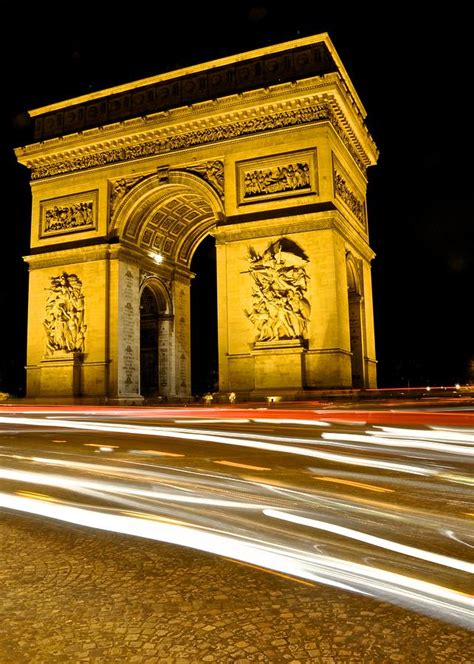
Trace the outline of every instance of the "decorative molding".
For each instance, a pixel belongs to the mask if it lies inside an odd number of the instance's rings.
[[[50,279],[51,283],[45,309],[45,318],[43,324],[46,335],[46,356],[51,356],[57,351],[69,353],[83,352],[87,327],[84,323],[84,296],[82,292],[82,282],[76,274],[63,273]]]
[[[200,66],[169,73],[163,77],[131,83],[113,91],[102,91],[90,98],[83,98],[62,108],[49,107],[35,117],[35,140],[42,141],[49,138],[106,125],[115,122],[201,103],[223,97],[236,95],[262,88],[338,73],[338,66],[331,49],[323,40],[316,43],[300,45],[294,43],[279,51],[254,53],[252,58],[242,54],[225,63],[219,61]]]
[[[195,173],[202,177],[203,179],[215,189],[221,199],[224,199],[224,163],[220,160],[215,160],[211,161],[208,161],[201,164],[194,164],[190,166],[186,166],[182,169],[190,172]]]
[[[151,174],[129,178],[121,178],[111,182],[110,195],[110,218],[112,218],[125,195],[136,185]]]
[[[252,117],[241,115],[244,119],[235,121],[236,114],[229,114],[212,119],[213,125],[209,118],[203,120],[167,128],[133,136],[129,145],[118,146],[118,141],[110,141],[85,148],[81,155],[81,150],[75,150],[76,156],[71,158],[70,153],[62,153],[47,160],[43,158],[26,160],[24,164],[31,169],[33,180],[60,175],[167,153],[178,150],[216,143],[220,141],[234,139],[267,131],[282,129],[324,121],[330,121],[340,136],[345,136],[344,131],[328,103],[315,103],[301,106],[294,103],[294,108],[278,111],[273,107],[267,107],[254,112]],[[363,172],[367,164],[363,162],[354,148],[346,137],[347,147]],[[153,136],[152,140],[143,140],[144,136],[149,137]],[[283,104],[276,107],[283,108]]]
[[[282,340],[302,340],[306,334],[311,308],[306,296],[309,276],[306,271],[307,257],[305,253],[293,240],[283,237],[269,245],[261,256],[252,246],[248,251],[249,268],[246,272],[250,274],[253,280],[252,307],[250,311],[246,309],[245,313],[256,330],[255,348],[261,349],[264,343],[273,344]]]
[[[334,191],[335,197],[343,201],[366,230],[367,227],[367,221],[366,206],[364,197],[359,191],[352,180],[335,157],[333,154],[333,171]]]
[[[276,155],[237,163],[238,200],[240,204],[251,203],[272,198],[278,198],[306,194],[318,194],[316,159],[316,149]]]
[[[48,200],[40,202],[40,221],[39,238],[95,230],[97,229],[97,191],[92,191]]]

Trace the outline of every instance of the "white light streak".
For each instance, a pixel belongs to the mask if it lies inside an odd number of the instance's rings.
[[[474,573],[474,564],[411,547],[365,533],[333,524],[272,509],[266,509],[263,513],[268,516],[332,533],[353,539],[402,554],[414,557],[430,562],[462,571],[472,574]]]
[[[331,432],[323,432],[321,435],[324,440],[332,440],[367,443],[370,445],[376,444],[391,447],[405,447],[413,449],[425,449],[427,450],[447,452],[451,454],[459,454],[463,455],[474,456],[474,448],[452,444],[434,442],[418,440],[411,440],[406,437],[406,432],[403,440],[397,439],[390,437],[377,436],[368,431],[369,435]]]
[[[222,435],[203,433],[185,429],[178,430],[161,427],[100,423],[80,422],[55,419],[53,424],[60,428],[65,428],[152,436],[185,440],[191,440],[244,447],[317,458],[338,463],[371,467],[419,475],[432,475],[437,474],[436,470],[414,465],[390,462],[338,454],[329,453],[311,449],[286,445],[281,445],[249,439],[237,439]],[[35,426],[52,426],[52,420],[42,420],[31,418],[17,418],[17,423]],[[5,421],[10,419],[0,417],[0,423]]]
[[[473,598],[451,589],[402,575],[336,558],[313,553],[309,555],[303,552],[285,551],[284,547],[272,548],[271,544],[258,545],[248,540],[242,541],[235,536],[187,526],[167,519],[158,519],[153,515],[149,518],[119,515],[54,503],[44,500],[0,493],[0,507],[16,510],[98,529],[186,546],[309,580],[384,598],[389,598],[404,606],[416,607],[467,627],[472,626],[474,603]]]

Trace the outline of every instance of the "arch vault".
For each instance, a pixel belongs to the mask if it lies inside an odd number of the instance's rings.
[[[255,396],[272,393],[303,394],[305,390],[335,387],[375,387],[376,380],[370,264],[374,254],[369,246],[366,209],[367,167],[376,163],[378,152],[364,124],[364,108],[327,34],[323,34],[196,66],[31,111],[35,124],[35,143],[16,150],[18,160],[31,170],[33,202],[30,255],[25,258],[30,268],[27,376],[28,396],[88,398],[139,403],[146,390],[169,400],[190,397],[190,308],[191,258],[200,241],[209,234],[216,236],[217,257],[219,390]]]

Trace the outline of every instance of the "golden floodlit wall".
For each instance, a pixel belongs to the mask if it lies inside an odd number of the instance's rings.
[[[215,235],[217,256],[219,390],[254,397],[271,394],[303,395],[306,390],[339,387],[376,387],[376,368],[370,263],[374,256],[369,244],[366,200],[367,168],[376,162],[377,150],[364,124],[365,111],[328,36],[323,34],[204,64],[32,111],[36,124],[36,143],[16,150],[18,160],[31,170],[33,199],[30,255],[25,258],[30,268],[28,335],[28,395],[35,397],[79,397],[140,404],[145,380],[152,380],[157,395],[172,401],[191,396],[190,266],[193,253],[205,236]]]

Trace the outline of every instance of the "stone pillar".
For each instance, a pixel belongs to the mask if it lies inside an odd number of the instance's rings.
[[[362,267],[363,281],[363,304],[362,317],[364,332],[364,346],[365,380],[364,386],[368,388],[377,388],[377,367],[375,341],[372,288],[371,267],[369,261],[363,261]]]
[[[187,398],[191,396],[191,339],[190,316],[190,277],[180,276],[174,280],[173,288],[174,296],[175,316],[174,320],[175,328],[175,349],[174,356],[175,360],[174,369],[174,395],[178,398]]]
[[[138,267],[120,260],[119,265],[118,319],[118,350],[117,367],[118,371],[117,392],[118,398],[135,398],[140,396],[140,375],[139,371],[140,361],[140,320],[139,309],[140,305],[139,286],[140,273]]]

